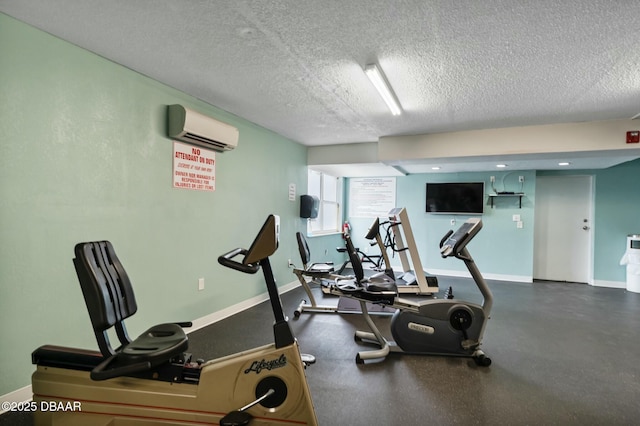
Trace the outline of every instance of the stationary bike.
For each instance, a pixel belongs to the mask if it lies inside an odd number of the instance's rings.
[[[368,282],[363,275],[361,263],[350,239],[346,240],[350,259],[354,267],[355,281],[336,280],[332,293],[359,299],[365,320],[371,331],[356,331],[355,340],[380,346],[378,350],[359,352],[356,358],[356,363],[362,363],[366,360],[384,358],[391,352],[400,352],[414,354],[470,357],[480,366],[489,366],[491,361],[480,348],[484,331],[492,308],[493,296],[466,247],[483,226],[479,218],[470,218],[455,232],[449,231],[440,242],[441,253],[442,257],[454,257],[463,260],[471,275],[483,296],[484,300],[482,305],[454,299],[434,299],[417,302],[398,298],[389,282],[383,285]],[[388,341],[381,333],[367,312],[366,301],[385,304],[397,308],[390,325],[392,335],[395,341]]]
[[[294,267],[293,271],[305,292],[310,303],[305,299],[301,300],[298,306],[294,312],[294,315],[297,319],[303,312],[312,313],[358,313],[357,304],[348,299],[340,298],[338,305],[319,305],[317,302],[310,285],[315,284],[319,285],[323,293],[331,294],[331,287],[333,282],[338,278],[343,278],[346,267],[351,263],[348,259],[339,269],[334,269],[333,263],[312,263],[311,256],[308,245],[304,236],[301,232],[297,232],[296,237],[303,266],[302,268]],[[380,305],[368,305],[368,310],[377,314],[386,314],[391,315],[394,311],[390,309],[386,309]],[[341,252],[346,252],[346,248],[341,247],[337,250]],[[347,231],[342,235],[348,235]],[[353,277],[353,275],[348,275],[348,277]]]
[[[129,339],[123,320],[134,314],[137,308],[130,281],[109,241],[76,244],[74,262],[101,352],[47,345],[33,351],[32,358],[37,367],[32,377],[33,400],[37,407],[64,407],[56,410],[40,409],[35,412],[35,425],[169,425],[288,425],[295,424],[318,425],[297,343],[284,315],[269,259],[278,247],[279,217],[270,214],[249,249],[238,248],[218,257],[219,264],[251,275],[262,269],[275,319],[274,330],[274,343],[206,362],[194,361],[185,351],[189,344],[182,327],[190,324],[163,324],[152,327],[135,340]],[[114,350],[110,344],[106,331],[114,327],[121,346]]]

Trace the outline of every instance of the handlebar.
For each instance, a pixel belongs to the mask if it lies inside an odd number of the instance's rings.
[[[258,271],[260,267],[258,263],[252,264],[246,264],[233,260],[233,258],[239,255],[245,255],[249,252],[245,249],[241,248],[237,248],[228,252],[218,257],[218,262],[222,265],[239,271],[245,273],[254,274]]]
[[[442,248],[446,240],[453,234],[453,230],[449,230],[441,240],[439,244],[439,247]]]

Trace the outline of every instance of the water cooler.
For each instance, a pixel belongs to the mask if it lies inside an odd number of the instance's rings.
[[[620,265],[626,265],[627,269],[626,276],[626,289],[631,292],[640,293],[640,234],[627,235],[627,242],[626,251],[620,261]]]

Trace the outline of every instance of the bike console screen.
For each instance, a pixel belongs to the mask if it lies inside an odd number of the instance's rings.
[[[482,221],[478,218],[470,218],[458,228],[455,232],[451,231],[447,234],[441,243],[441,254],[443,257],[454,256],[460,253],[460,252],[477,233],[482,228]]]

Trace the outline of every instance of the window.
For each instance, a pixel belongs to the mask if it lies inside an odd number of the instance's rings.
[[[342,192],[342,179],[317,171],[309,170],[308,175],[308,194],[315,196],[320,200],[319,207],[318,217],[308,221],[308,227],[307,232],[311,235],[315,235],[339,232],[341,231],[341,226],[342,210],[341,206]]]

